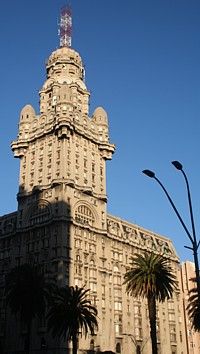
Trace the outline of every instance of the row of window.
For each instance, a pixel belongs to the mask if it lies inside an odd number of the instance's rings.
[[[47,179],[51,179],[52,170],[52,166],[49,161],[47,169]],[[38,177],[38,179],[42,179],[42,178],[44,175],[43,170],[41,164],[39,164]],[[57,179],[60,175],[60,161],[57,161],[56,164],[56,173]],[[26,165],[23,165],[23,170],[22,181],[23,185],[25,183],[26,169]],[[88,181],[87,171],[85,169],[84,174],[84,184],[86,185]],[[35,175],[33,171],[31,172],[30,173],[30,182],[34,183],[34,179]],[[78,170],[79,166],[76,166],[76,170],[75,171],[77,175],[76,178],[76,182],[78,185],[78,178],[79,180],[78,174]],[[92,183],[95,183],[96,178],[95,174],[92,174]],[[100,178],[100,183],[102,186],[103,182],[103,178]],[[69,171],[70,169],[70,163],[67,164]],[[31,170],[35,169],[34,168],[34,166],[32,164]],[[48,160],[50,161],[52,160]]]

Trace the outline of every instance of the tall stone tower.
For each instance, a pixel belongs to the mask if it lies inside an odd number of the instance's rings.
[[[46,64],[46,80],[40,92],[40,114],[36,115],[35,111],[31,105],[26,105],[22,110],[20,116],[18,139],[11,144],[15,157],[20,158],[20,179],[18,195],[18,211],[0,217],[0,308],[2,312],[0,319],[0,349],[5,348],[6,353],[22,352],[24,347],[25,329],[17,325],[5,307],[4,294],[4,276],[12,267],[26,263],[39,266],[46,277],[50,273],[56,278],[59,285],[76,285],[90,289],[90,300],[98,309],[99,327],[95,337],[79,338],[79,353],[85,354],[98,353],[110,350],[118,354],[134,352],[148,354],[151,349],[147,302],[143,299],[132,298],[126,294],[123,277],[130,265],[131,256],[145,251],[163,254],[173,266],[178,278],[180,275],[179,260],[171,240],[155,233],[106,213],[107,198],[106,191],[106,160],[111,159],[116,147],[109,142],[108,121],[106,111],[99,106],[89,118],[89,93],[85,85],[83,64],[79,54],[71,48],[71,8],[65,7],[61,10],[60,33],[60,48],[51,54]],[[186,354],[186,341],[183,336],[184,330],[182,318],[184,316],[180,289],[169,301],[157,305],[159,316],[157,322],[158,340],[161,353]],[[33,328],[31,347],[33,353],[43,354],[45,347],[49,354],[66,354],[66,343],[59,339],[53,339],[44,320],[39,323],[35,321]]]
[[[84,79],[84,69],[80,55],[75,51],[67,46],[68,41],[63,41],[63,33],[61,27],[61,47],[51,54],[46,64],[46,74],[47,78],[42,88],[39,92],[40,98],[40,114],[36,115],[34,109],[31,105],[26,105],[22,110],[20,116],[18,139],[12,143],[12,149],[15,157],[20,158],[20,183],[18,197],[18,221],[17,226],[19,231],[27,230],[34,225],[36,229],[44,223],[52,221],[54,226],[57,220],[57,229],[56,233],[60,239],[59,262],[69,255],[72,262],[73,256],[69,250],[73,248],[74,230],[75,225],[81,225],[91,232],[106,233],[106,221],[105,223],[107,197],[106,192],[106,160],[111,159],[115,148],[109,141],[107,114],[103,108],[99,107],[95,110],[91,118],[89,116],[89,98],[90,94],[86,87]],[[60,266],[59,278],[67,283],[71,283],[65,270]],[[64,245],[69,248],[64,257]],[[71,235],[66,245],[66,235]],[[45,243],[50,246],[51,241]]]
[[[85,286],[94,291],[91,299],[95,305],[97,301],[97,248],[102,247],[102,236],[106,236],[107,232],[106,211],[107,198],[106,191],[106,160],[111,159],[116,146],[109,142],[108,123],[107,115],[104,109],[99,106],[89,118],[89,98],[90,94],[86,87],[84,69],[80,55],[75,50],[71,49],[71,11],[69,7],[64,7],[61,11],[60,34],[60,48],[53,52],[46,63],[46,80],[42,88],[39,92],[40,100],[40,114],[36,115],[34,108],[28,104],[21,111],[19,124],[18,139],[12,142],[11,146],[15,157],[20,159],[20,171],[18,199],[18,208],[16,222],[16,231],[12,261],[12,267],[25,263],[38,264],[44,274],[51,273],[57,280],[59,285],[72,285]],[[52,338],[47,334],[41,337],[37,329],[35,342],[40,348],[40,341],[47,343],[48,347],[62,348],[62,341],[55,344]]]

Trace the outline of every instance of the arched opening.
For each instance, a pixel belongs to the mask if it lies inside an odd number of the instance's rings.
[[[136,354],[141,354],[141,349],[139,345],[137,345],[136,350]]]
[[[75,212],[75,219],[78,223],[92,226],[94,224],[95,220],[93,212],[87,206],[83,205],[79,205]]]
[[[92,339],[90,343],[90,350],[94,350],[94,340]]]
[[[48,220],[50,216],[50,211],[47,205],[43,203],[40,203],[33,207],[29,215],[29,224],[32,225],[39,224],[44,222]]]
[[[95,352],[94,347],[95,347],[93,338],[90,342],[90,347],[89,354],[94,354]]]
[[[121,345],[122,344],[118,343],[116,345],[116,353],[119,354],[121,353]]]

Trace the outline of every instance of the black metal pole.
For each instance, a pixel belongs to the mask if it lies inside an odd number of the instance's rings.
[[[187,234],[190,239],[191,242],[193,242],[192,238],[186,226],[177,209],[171,198],[168,193],[165,187],[164,186],[156,176],[154,176],[154,178],[159,184],[163,190],[167,197],[178,218]]]
[[[190,189],[188,180],[186,175],[184,171],[181,164],[180,165],[181,167],[178,168],[182,173],[184,177],[186,184],[187,189],[188,199],[190,214],[192,228],[192,232],[193,236],[192,241],[190,238],[192,245],[192,247],[188,247],[193,250],[194,259],[195,267],[196,281],[197,285],[198,301],[199,307],[200,305],[200,278],[199,271],[198,252],[198,247],[199,245],[197,243],[195,227],[194,221],[192,204],[191,197]],[[172,164],[175,165],[176,162]]]
[[[187,177],[184,171],[183,170],[182,165],[177,161],[173,161],[172,163],[177,169],[181,171],[184,177],[186,183],[187,189],[188,198],[190,214],[191,219],[192,231],[192,235],[191,235],[186,226],[177,209],[166,189],[164,186],[151,170],[145,170],[142,172],[148,176],[148,177],[153,178],[154,178],[161,187],[166,195],[171,205],[188,236],[192,245],[192,247],[186,247],[193,251],[195,268],[196,280],[197,285],[198,303],[200,308],[200,279],[199,268],[198,255],[198,251],[199,243],[197,244],[195,228],[194,221],[191,197],[189,185]]]

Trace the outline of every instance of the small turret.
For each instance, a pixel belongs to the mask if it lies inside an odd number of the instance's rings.
[[[21,158],[25,153],[28,146],[28,142],[29,136],[31,132],[31,126],[33,122],[33,121],[36,116],[34,108],[30,105],[28,103],[22,110],[20,114],[20,118],[18,136],[18,140],[11,143],[11,146],[14,153],[14,157],[19,158]]]
[[[99,143],[99,149],[100,149],[102,153],[102,157],[104,157],[106,159],[112,159],[112,154],[113,154],[115,150],[115,146],[114,145],[109,143],[108,126],[108,119],[106,111],[101,107],[97,107],[93,113],[92,118],[93,122],[94,121],[97,128]]]
[[[101,125],[107,126],[108,124],[108,120],[106,111],[101,107],[97,107],[93,113],[92,117],[96,123],[96,124]]]
[[[36,114],[34,109],[31,105],[27,104],[22,110],[20,114],[19,130],[18,135],[19,140],[24,140],[28,139],[29,132],[30,130],[30,126]]]
[[[101,107],[97,107],[93,113],[92,118],[95,122],[96,124],[99,137],[99,140],[102,141],[108,141],[109,138],[108,133],[108,120],[106,111]]]
[[[20,123],[23,122],[31,121],[29,120],[35,116],[35,111],[33,107],[29,104],[27,104],[22,110],[20,114]]]

